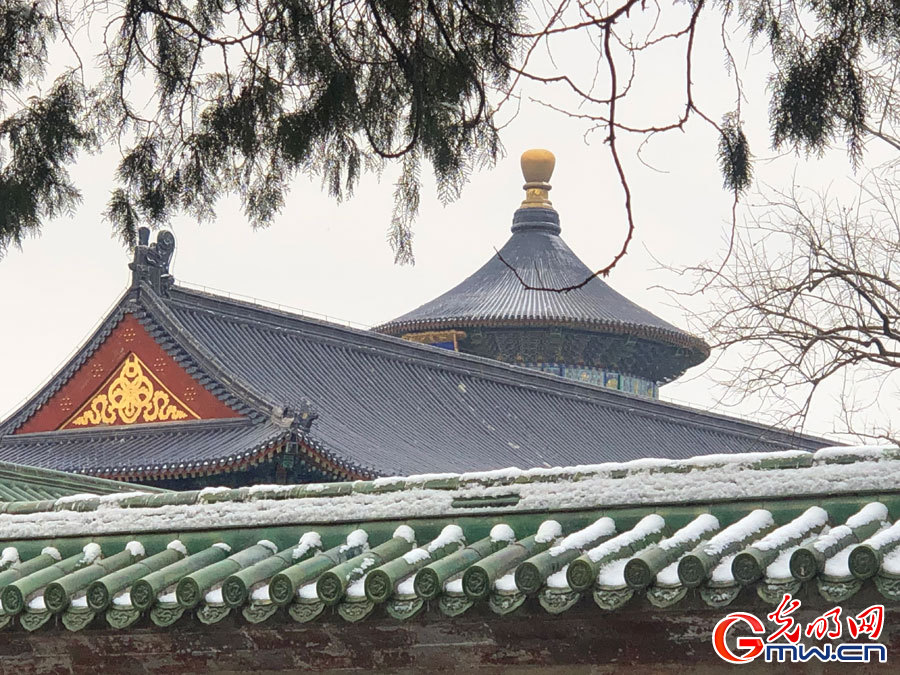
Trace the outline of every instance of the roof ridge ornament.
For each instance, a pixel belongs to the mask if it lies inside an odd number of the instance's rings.
[[[157,235],[156,242],[150,243],[150,228],[141,226],[138,230],[138,242],[134,249],[134,259],[128,266],[132,271],[132,286],[138,286],[142,282],[148,283],[158,295],[167,295],[169,290],[174,284],[174,278],[169,273],[169,267],[175,248],[175,237],[169,230],[161,230]]]
[[[520,163],[522,172],[526,182],[523,186],[526,192],[525,200],[521,204],[521,208],[553,208],[548,194],[551,187],[549,181],[552,176],[555,166],[555,155],[547,149],[531,149],[525,151],[521,156]]]

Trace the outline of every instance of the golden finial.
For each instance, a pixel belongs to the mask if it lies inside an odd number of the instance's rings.
[[[521,208],[552,208],[548,193],[551,188],[549,182],[555,166],[555,156],[550,151],[543,149],[532,149],[524,152],[521,157],[521,168],[526,182],[523,187],[526,191],[526,198],[521,204]]]

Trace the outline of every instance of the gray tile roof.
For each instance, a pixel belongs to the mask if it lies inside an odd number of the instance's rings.
[[[693,349],[705,358],[709,350],[703,341],[677,328],[627,299],[599,278],[594,278],[582,288],[568,292],[528,290],[522,282],[534,287],[562,288],[578,284],[592,273],[559,235],[559,216],[553,209],[519,209],[514,216],[513,234],[500,251],[501,258],[495,255],[479,269],[457,286],[431,301],[377,328],[381,332],[396,335],[414,331],[444,328],[463,328],[470,325],[502,325],[543,322],[605,332],[625,333]],[[509,266],[513,267],[522,276],[521,282]]]
[[[143,285],[129,292],[112,316],[133,311],[162,346],[211,391],[247,416],[246,422],[194,422],[98,431],[82,430],[14,436],[13,431],[73,373],[68,366],[16,414],[0,426],[0,460],[118,476],[140,476],[153,467],[195,463],[211,471],[230,466],[233,458],[266,451],[287,432],[291,416],[306,416],[306,423],[290,430],[306,449],[359,476],[569,465],[646,457],[683,458],[700,454],[819,448],[828,442],[722,416],[577,383],[480,358],[458,354],[177,287],[164,298]],[[108,332],[108,323],[72,360],[81,363]]]

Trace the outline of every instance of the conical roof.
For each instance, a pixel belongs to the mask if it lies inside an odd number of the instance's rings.
[[[492,256],[480,269],[449,291],[413,310],[377,328],[379,332],[395,335],[455,329],[464,331],[472,327],[566,328],[597,334],[627,336],[655,345],[651,380],[668,381],[708,357],[709,349],[704,341],[676,327],[629,300],[602,280],[596,277],[580,288],[571,291],[533,290],[528,287],[559,289],[579,284],[592,273],[562,239],[559,215],[546,198],[548,173],[542,182],[529,173],[529,152],[522,158],[528,196],[513,217],[512,235],[497,255]],[[585,362],[582,354],[572,354],[569,363]]]

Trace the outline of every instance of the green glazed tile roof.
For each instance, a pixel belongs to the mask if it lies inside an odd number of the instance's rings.
[[[453,617],[481,604],[502,615],[534,602],[552,615],[583,602],[609,612],[632,602],[652,609],[698,602],[714,607],[738,607],[753,597],[775,604],[785,592],[796,593],[803,587],[832,603],[847,600],[863,590],[879,593],[888,604],[900,602],[900,449],[867,447],[698,458],[678,461],[644,460],[627,463],[540,470],[434,475],[317,485],[273,486],[145,495],[112,495],[0,504],[0,623],[8,630],[33,630],[47,624],[72,631],[107,625],[124,630],[140,621],[163,627],[193,616],[210,625],[233,613],[246,622],[309,621],[335,614],[348,621],[410,618],[423,611]]]
[[[127,492],[133,493],[137,489],[150,493],[164,492],[157,488],[136,488],[132,485],[115,481],[83,476],[79,476],[54,470],[19,465],[0,461],[0,502],[16,502],[52,500],[62,497],[87,493],[100,495]]]

